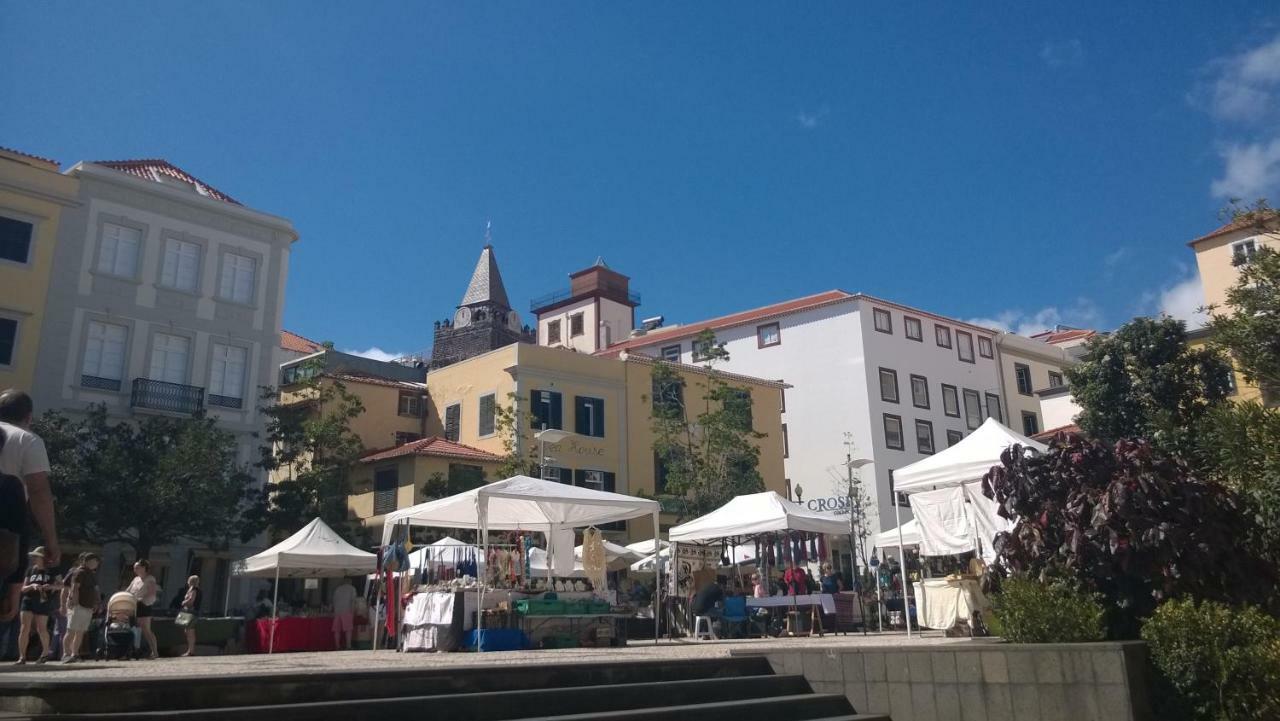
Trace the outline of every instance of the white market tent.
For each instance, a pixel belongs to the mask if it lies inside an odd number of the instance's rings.
[[[385,517],[382,545],[390,543],[397,526],[477,529],[480,533],[483,557],[487,557],[489,531],[532,531],[546,534],[548,545],[547,552],[554,554],[556,537],[572,530],[647,516],[652,516],[655,542],[659,533],[659,504],[654,500],[601,491],[523,476],[516,476],[449,497],[394,511]],[[657,594],[654,595],[655,643],[657,639]]]
[[[877,534],[874,540],[874,547],[881,549],[897,548],[900,544],[907,547],[912,547],[920,545],[920,528],[918,520],[912,519],[902,524],[900,541],[898,528],[892,528]]]
[[[611,571],[618,571],[628,568],[633,562],[641,558],[641,554],[633,552],[622,546],[605,540],[603,544],[605,552],[606,570]],[[546,574],[550,570],[546,551],[540,548],[531,548],[530,553],[530,568],[532,572]],[[562,577],[585,578],[586,572],[583,563],[583,545],[574,548],[574,564],[572,572],[568,574],[555,574]]]
[[[376,570],[376,555],[356,548],[347,542],[317,517],[305,527],[273,547],[241,561],[233,571],[234,575],[254,577],[274,577],[275,581],[272,614],[272,630],[269,643],[269,653],[273,652],[280,578],[312,578],[362,575]]]
[[[999,464],[1001,455],[1006,449],[1015,444],[1041,452],[1047,451],[1047,446],[1015,432],[993,418],[988,418],[980,427],[956,444],[933,455],[898,470],[894,474],[895,491],[908,494],[925,490],[959,486],[966,483],[979,482],[991,467]]]
[[[775,492],[770,491],[736,497],[718,509],[698,518],[670,529],[668,536],[672,543],[684,543],[704,541],[774,532],[797,531],[834,535],[847,534],[850,530],[844,520],[810,511],[801,505],[783,498]]]
[[[406,556],[408,560],[406,568],[415,570],[427,568],[429,566],[442,566],[447,567],[456,565],[467,560],[474,554],[479,570],[484,568],[484,560],[481,556],[479,547],[447,536],[426,546],[417,547]],[[369,574],[369,578],[376,578],[379,574],[375,571]]]

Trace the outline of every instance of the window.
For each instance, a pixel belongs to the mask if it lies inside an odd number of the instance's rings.
[[[942,384],[942,393],[944,405],[944,411],[945,415],[958,418],[960,417],[958,392],[956,387],[950,385]]]
[[[592,470],[580,469],[574,471],[574,485],[590,489],[609,492],[613,492],[615,488],[615,474],[611,472]]]
[[[570,337],[578,337],[584,335],[584,314],[580,312],[570,315],[569,320]]]
[[[1001,401],[998,394],[989,392],[985,393],[986,411],[986,417],[994,418],[999,422],[1003,423],[1003,419],[1001,407]]]
[[[393,467],[376,471],[374,478],[374,492],[373,515],[383,515],[397,509],[398,468]]]
[[[30,255],[30,248],[34,230],[33,224],[8,217],[0,216],[0,259],[24,264],[28,262]]]
[[[733,420],[735,427],[743,431],[751,431],[753,423],[751,394],[748,390],[739,388],[726,389],[727,393],[723,402],[723,409],[728,417]]]
[[[185,384],[188,379],[187,373],[190,341],[187,337],[161,333],[156,333],[153,338],[153,342],[149,378],[156,381],[178,384]]]
[[[421,440],[423,437],[421,434],[401,431],[394,432],[394,442],[396,447]]]
[[[568,484],[572,482],[572,473],[570,469],[561,468],[552,466],[542,466],[540,469],[540,479],[545,480]]]
[[[975,363],[974,353],[973,338],[970,333],[963,331],[957,330],[955,334],[956,338],[958,359],[963,362]]]
[[[714,341],[700,341],[695,339],[692,343],[692,359],[695,363],[708,360],[714,347]]]
[[[1033,412],[1024,411],[1021,413],[1023,426],[1023,435],[1028,436],[1032,436],[1040,432],[1037,414]]]
[[[910,509],[910,505],[907,494],[895,492],[895,486],[894,469],[888,470],[889,478],[889,484],[890,494],[896,506]]]
[[[448,467],[446,492],[450,495],[466,492],[484,484],[485,478],[484,469],[480,466],[456,463],[450,463]]]
[[[14,319],[0,317],[0,366],[9,366],[13,365],[13,357],[16,344],[18,328],[18,321]]]
[[[757,327],[757,339],[759,348],[765,348],[780,345],[781,341],[780,336],[780,327],[778,323],[771,323],[769,324],[761,325]]]
[[[947,430],[946,432],[948,447],[954,446],[964,438],[962,432],[954,430]]]
[[[549,321],[547,328],[547,339],[546,341],[548,345],[553,345],[561,342],[561,321],[558,319]]]
[[[917,441],[917,449],[919,453],[928,454],[934,453],[934,447],[933,428],[931,422],[924,420],[916,420],[915,425]]]
[[[981,400],[978,392],[970,389],[964,389],[963,393],[966,421],[969,429],[976,429],[981,425],[982,417]]]
[[[911,375],[910,379],[913,405],[918,408],[928,409],[930,405],[927,379],[923,376]]]
[[[952,348],[951,333],[949,327],[939,325],[935,325],[935,335],[936,343],[939,347],[948,348],[948,349]]]
[[[681,354],[681,347],[678,343],[677,345],[665,346],[660,351],[661,357],[664,361],[676,363],[680,362]]]
[[[978,336],[978,351],[980,356],[986,358],[993,358],[993,348],[991,339],[983,336]]]
[[[461,405],[456,403],[446,407],[445,411],[444,428],[444,436],[447,441],[458,442],[460,437],[461,413]]]
[[[663,494],[666,490],[666,485],[670,470],[668,461],[660,454],[654,451],[655,494]]]
[[[193,243],[171,238],[166,241],[165,252],[161,273],[160,284],[166,287],[196,293],[199,283],[200,245]]]
[[[892,334],[892,318],[890,312],[887,310],[877,308],[873,309],[874,326],[876,331]]]
[[[908,339],[922,342],[923,338],[922,325],[920,319],[908,316],[904,316],[904,324],[905,334]]]
[[[601,438],[605,437],[604,418],[604,399],[576,396],[575,401],[575,432],[581,436]]]
[[[1256,244],[1254,239],[1247,239],[1232,244],[1233,264],[1238,265],[1246,264],[1251,262],[1256,254]]]
[[[789,440],[787,424],[783,422],[782,427],[783,458],[789,458]]]
[[[214,343],[213,348],[213,357],[211,366],[208,401],[210,405],[241,409],[243,404],[247,359],[247,350],[243,347]]]
[[[880,389],[882,401],[897,403],[899,402],[899,397],[896,371],[891,369],[880,368],[879,373]]]
[[[111,223],[104,223],[98,261],[97,270],[102,273],[130,279],[135,278],[137,274],[139,252],[142,238],[140,230]]]
[[[478,435],[482,437],[493,435],[496,430],[496,395],[491,393],[480,397],[478,411]]]
[[[225,253],[220,284],[220,297],[225,300],[246,304],[252,303],[254,299],[254,291],[256,283],[256,259],[233,253]]]
[[[1049,388],[1057,388],[1064,385],[1064,379],[1062,373],[1055,371],[1049,371],[1048,374]]]
[[[1033,389],[1030,369],[1028,365],[1015,363],[1014,367],[1015,371],[1016,385],[1017,389],[1020,394],[1029,396],[1033,394]]]
[[[563,430],[562,409],[562,394],[558,392],[533,390],[531,394],[532,404],[532,411],[531,416],[532,426],[535,430],[548,429]]]
[[[413,417],[421,417],[422,413],[422,398],[420,393],[412,391],[400,391],[398,401],[398,414],[402,416]]]
[[[678,376],[664,380],[654,378],[652,382],[652,396],[655,410],[660,415],[666,417],[678,417],[683,414],[683,382]]]
[[[900,450],[904,450],[904,443],[902,431],[902,422],[900,416],[889,414],[884,414],[883,420],[886,446],[891,449]]]

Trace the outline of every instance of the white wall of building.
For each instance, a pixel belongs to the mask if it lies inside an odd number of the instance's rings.
[[[583,298],[559,308],[540,313],[537,317],[538,343],[545,346],[570,348],[585,353],[593,353],[612,344],[627,339],[631,331],[633,311],[631,307],[606,298],[592,296]],[[577,336],[571,335],[571,318],[580,312],[583,316],[582,334]],[[559,321],[561,330],[560,341],[555,343],[548,342],[550,324]]]
[[[1040,404],[1040,412],[1044,422],[1043,430],[1047,431],[1069,425],[1074,424],[1082,409],[1075,400],[1073,394],[1066,388],[1041,393],[1039,398]]]

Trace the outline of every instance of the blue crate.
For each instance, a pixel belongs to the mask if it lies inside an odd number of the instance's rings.
[[[464,645],[469,650],[476,650],[478,633],[483,635],[483,651],[497,651],[520,650],[529,648],[530,644],[524,633],[518,629],[485,629],[479,632],[475,630],[468,631],[464,637]]]

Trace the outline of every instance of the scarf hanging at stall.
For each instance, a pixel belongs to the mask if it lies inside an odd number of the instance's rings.
[[[593,587],[594,593],[603,594],[607,588],[607,561],[602,533],[593,526],[584,531],[582,558],[584,570]]]
[[[818,551],[820,558],[825,559],[829,558],[828,549],[826,542],[826,536],[820,534],[817,539]]]
[[[809,548],[811,559],[820,560],[823,558],[819,554],[818,543],[816,534],[811,534],[809,540]]]

